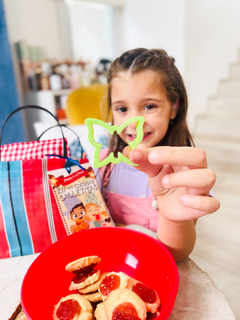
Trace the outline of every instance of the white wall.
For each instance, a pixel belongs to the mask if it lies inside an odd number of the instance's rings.
[[[228,76],[229,64],[236,61],[238,56],[240,45],[240,0],[176,0],[126,0],[123,9],[115,9],[115,20],[117,26],[115,30],[116,37],[115,46],[115,56],[117,56],[126,50],[136,47],[141,46],[149,48],[163,48],[176,59],[176,64],[183,77],[188,92],[189,102],[188,123],[191,130],[194,130],[195,117],[206,112],[208,98],[217,94],[219,80]]]
[[[184,69],[184,45],[185,31],[184,27],[185,15],[185,1],[183,0],[130,0],[126,0],[123,9],[114,9],[115,13],[114,22],[115,20],[115,56],[118,56],[125,51],[131,49],[138,47],[155,48],[161,48],[165,50],[176,59],[176,65],[182,73]]]
[[[61,42],[60,38],[57,5],[58,0],[3,0],[6,17],[9,38],[12,49],[15,42],[22,40],[26,40],[30,46],[31,45],[42,46],[45,50],[46,54],[51,58],[62,59]],[[21,86],[19,83],[19,73],[15,54],[15,50],[12,50],[19,91],[21,94]]]
[[[111,31],[113,23],[111,18],[112,16],[112,9],[109,5],[75,0],[65,0],[66,6],[69,13],[70,31],[71,42],[73,57],[75,61],[81,60],[89,62],[96,66],[100,58],[113,59],[113,47],[112,40],[113,36]]]
[[[240,0],[186,0],[186,16],[185,39],[185,68],[184,77],[186,86],[188,91],[189,101],[189,119],[190,127],[194,128],[194,119],[196,115],[205,113],[207,109],[207,98],[214,96],[218,93],[218,83],[220,79],[227,78],[230,64],[237,61],[240,45]]]

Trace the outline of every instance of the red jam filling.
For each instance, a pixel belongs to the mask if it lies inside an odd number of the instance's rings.
[[[138,316],[138,314],[135,308],[131,303],[127,302],[119,304],[117,307],[114,308],[112,316],[112,320],[140,320],[140,318]]]
[[[75,283],[80,283],[84,281],[89,277],[96,273],[98,271],[96,270],[92,270],[90,271],[79,273],[77,273],[72,280]]]
[[[75,316],[79,316],[81,312],[81,307],[77,301],[73,299],[71,299],[61,302],[59,308],[58,308],[56,313],[58,318],[61,320],[70,320],[74,318]]]
[[[136,293],[145,303],[151,303],[151,304],[156,302],[157,297],[156,292],[148,287],[141,283],[137,283],[132,287],[132,291]]]
[[[102,295],[107,296],[114,290],[118,288],[119,288],[120,284],[120,277],[118,275],[112,274],[113,275],[105,276],[101,283],[100,288],[101,289],[99,289]]]
[[[98,263],[93,263],[89,265],[84,267],[77,270],[74,270],[73,273],[76,274],[81,273],[92,270],[97,264]]]

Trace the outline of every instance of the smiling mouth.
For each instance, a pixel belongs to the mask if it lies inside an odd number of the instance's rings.
[[[127,134],[127,136],[128,136],[130,140],[134,140],[136,138],[136,134]],[[144,139],[150,135],[152,133],[150,132],[146,132],[148,133],[144,133],[143,139]]]

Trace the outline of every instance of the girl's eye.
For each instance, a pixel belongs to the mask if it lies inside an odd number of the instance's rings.
[[[127,111],[127,108],[125,107],[121,107],[117,108],[117,110],[118,112],[123,113]]]
[[[150,105],[146,105],[145,108],[146,110],[150,110],[156,108],[156,106],[152,105],[148,104]]]

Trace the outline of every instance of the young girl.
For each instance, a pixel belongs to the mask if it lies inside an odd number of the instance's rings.
[[[217,199],[209,196],[209,192],[216,180],[214,172],[207,168],[207,162],[205,152],[193,147],[193,141],[186,123],[186,117],[188,105],[185,87],[181,76],[174,63],[174,59],[163,50],[151,50],[140,48],[124,53],[111,64],[108,76],[108,94],[109,114],[111,111],[113,118],[113,124],[119,126],[128,119],[138,116],[144,116],[145,120],[143,128],[144,138],[137,148],[131,151],[127,144],[136,138],[136,123],[131,124],[122,131],[119,136],[114,134],[110,143],[110,148],[101,152],[101,159],[105,158],[110,152],[114,152],[115,157],[119,151],[139,166],[129,166],[123,162],[117,165],[110,164],[102,168],[97,174],[98,179],[114,222],[125,224],[138,224],[157,232],[157,237],[168,249],[176,261],[182,260],[190,254],[195,244],[195,226],[197,218],[216,211],[220,205]]]

